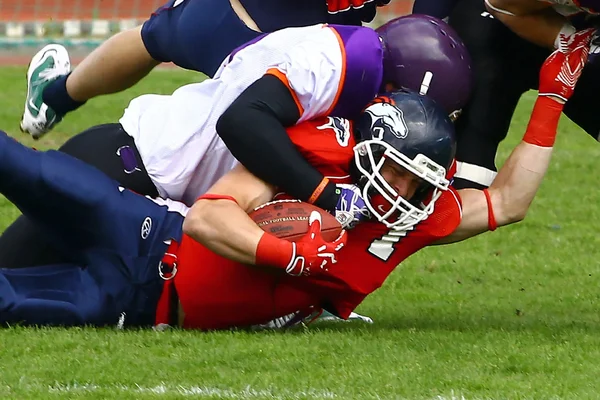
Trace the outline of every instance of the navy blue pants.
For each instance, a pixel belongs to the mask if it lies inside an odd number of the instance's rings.
[[[231,7],[229,0],[171,0],[154,12],[142,27],[142,39],[149,54],[156,60],[164,62],[172,62],[181,67],[201,72],[212,77],[224,59],[237,48],[261,35],[246,26],[239,18]],[[374,3],[357,10],[337,14],[333,16],[328,14],[325,0],[304,0],[300,1],[280,0],[241,0],[242,4],[258,26],[261,31],[266,33],[289,27],[307,26],[319,23],[331,23],[347,25],[361,25],[361,20],[371,20],[375,14],[375,7]]]
[[[171,0],[158,10],[143,24],[141,36],[145,46],[151,56],[156,60],[164,62],[172,62],[181,67],[201,72],[212,77],[222,62],[232,50],[257,37],[261,34],[252,30],[245,25],[234,12],[228,0],[184,0],[180,2],[176,0]]]
[[[26,147],[0,132],[0,191],[28,217],[44,230],[57,248],[71,255],[76,263],[33,267],[16,270],[0,268],[0,322],[46,325],[115,325],[124,318],[124,326],[145,326],[153,323],[157,303],[164,284],[158,273],[159,264],[166,250],[168,239],[181,240],[183,216],[158,205],[149,199],[122,188],[100,171],[68,155],[55,151],[39,152]]]

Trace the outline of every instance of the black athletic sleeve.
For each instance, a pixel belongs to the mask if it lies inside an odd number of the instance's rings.
[[[290,140],[285,128],[296,124],[301,115],[290,89],[278,77],[267,74],[248,87],[229,107],[217,121],[216,129],[218,134],[238,161],[259,178],[276,186],[283,191],[300,200],[307,201],[323,179],[323,175],[308,163]],[[314,204],[326,210],[333,210],[338,202],[334,184],[329,183]]]

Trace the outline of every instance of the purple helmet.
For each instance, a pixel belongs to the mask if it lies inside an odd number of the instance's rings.
[[[390,82],[399,87],[405,87],[429,96],[439,103],[450,113],[460,110],[466,103],[470,95],[472,84],[471,60],[466,48],[454,29],[442,20],[430,16],[413,14],[394,19],[376,29],[382,40],[384,49],[383,71],[383,85]]]

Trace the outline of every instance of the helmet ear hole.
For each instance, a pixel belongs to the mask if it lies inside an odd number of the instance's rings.
[[[382,91],[385,92],[391,92],[398,89],[399,87],[397,84],[391,81],[386,81],[382,87]]]

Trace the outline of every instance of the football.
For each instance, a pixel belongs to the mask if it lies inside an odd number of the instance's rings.
[[[332,241],[336,239],[342,231],[342,227],[335,217],[326,211],[309,203],[298,201],[300,200],[277,200],[265,204],[254,209],[249,215],[263,230],[277,237],[291,241],[295,241],[301,239],[306,233],[309,227],[308,220],[312,211],[318,211],[321,215],[321,231],[323,238],[327,241]]]

